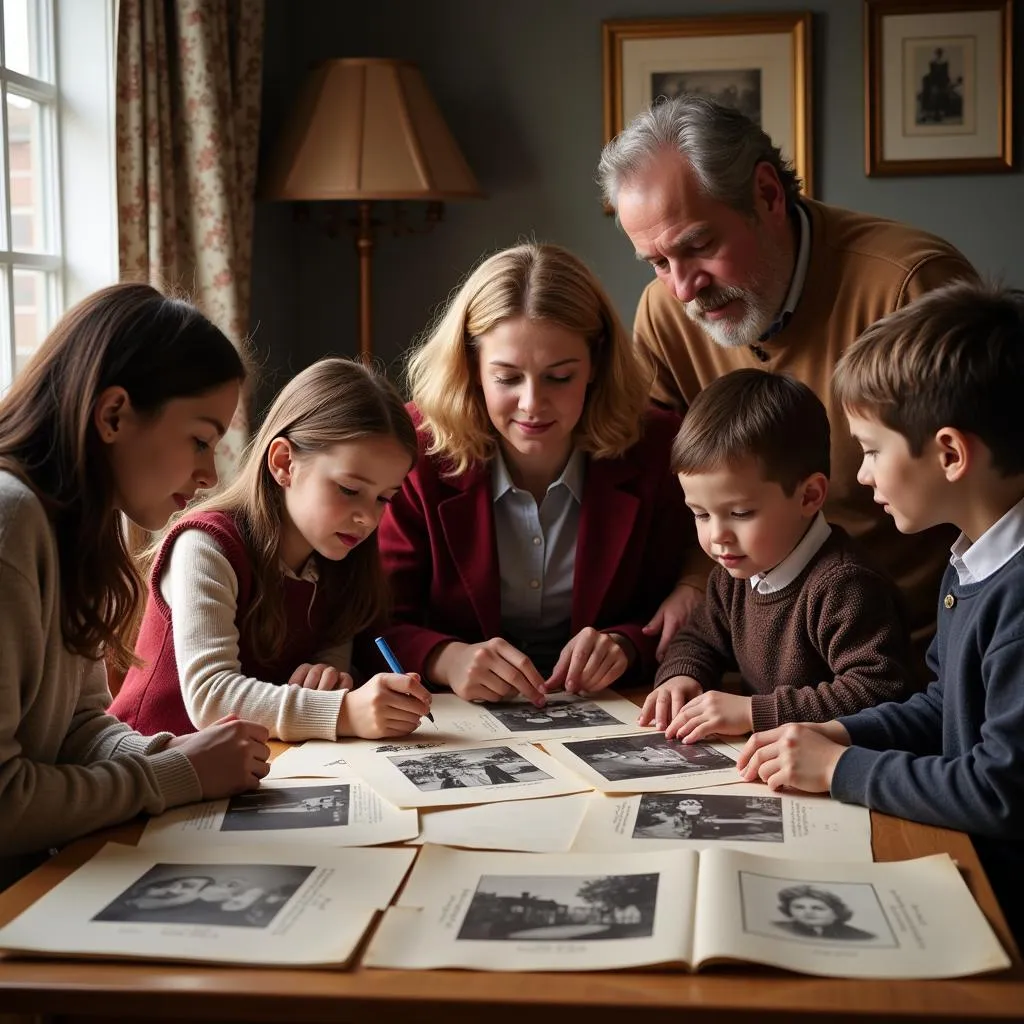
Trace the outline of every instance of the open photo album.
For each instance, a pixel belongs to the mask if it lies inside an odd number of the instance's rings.
[[[408,969],[461,968],[494,971],[583,971],[654,966],[692,970],[741,960],[814,975],[856,978],[941,978],[976,974],[1008,967],[1010,962],[951,859],[943,854],[898,863],[823,863],[780,859],[722,849],[593,854],[523,854],[465,851],[427,845],[423,849],[396,905],[388,909],[363,958],[365,966]]]

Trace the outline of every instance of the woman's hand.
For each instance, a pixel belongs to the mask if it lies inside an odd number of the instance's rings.
[[[544,690],[548,692],[563,688],[570,693],[591,693],[599,691],[612,684],[626,671],[635,652],[627,639],[617,634],[601,632],[591,627],[585,627],[565,645],[549,678],[544,684]]]
[[[350,689],[355,685],[352,676],[339,670],[333,666],[323,663],[309,664],[304,662],[295,669],[288,681],[288,685],[294,685],[310,689],[326,691],[341,689]]]
[[[543,679],[529,657],[502,638],[493,638],[478,644],[448,643],[431,658],[426,671],[429,679],[449,686],[461,699],[492,702],[504,700],[517,693],[541,708],[546,702]]]

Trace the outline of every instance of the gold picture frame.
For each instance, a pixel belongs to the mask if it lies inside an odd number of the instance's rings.
[[[871,176],[1012,172],[1013,168],[1013,25],[1013,0],[864,0],[865,29],[866,173]]]
[[[761,123],[804,182],[804,192],[812,196],[814,179],[811,120],[811,12],[776,13],[649,20],[614,20],[602,22],[603,52],[604,130],[605,143],[621,131],[627,122],[660,94],[669,95],[692,91],[706,92],[734,103]]]

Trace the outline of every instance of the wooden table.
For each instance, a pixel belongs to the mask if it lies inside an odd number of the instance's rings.
[[[44,1014],[56,1024],[138,1023],[157,1020],[323,1022],[343,1024],[354,1021],[462,1024],[536,1024],[541,1021],[634,1024],[744,1021],[759,1024],[790,1024],[795,1020],[853,1021],[873,1016],[883,1021],[1024,1020],[1024,968],[969,839],[965,835],[872,813],[875,860],[889,861],[946,851],[957,860],[973,892],[1014,962],[1010,970],[993,976],[943,981],[857,981],[812,978],[754,966],[733,966],[693,975],[637,971],[580,973],[486,973],[463,971],[297,970],[0,958],[0,1024],[6,1014]],[[133,842],[141,832],[141,824],[130,824],[75,843],[0,896],[0,924],[7,922],[112,839]]]

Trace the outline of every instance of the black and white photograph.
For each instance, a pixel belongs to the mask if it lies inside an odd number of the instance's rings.
[[[465,750],[449,751],[413,756],[389,756],[389,760],[421,791],[482,787],[547,780],[553,778],[505,745]]]
[[[461,940],[488,940],[587,941],[613,939],[646,938],[653,934],[659,877],[657,873],[642,874],[579,876],[481,876],[457,936]]]
[[[736,763],[709,745],[701,743],[683,744],[673,740],[667,740],[663,734],[651,732],[634,735],[610,737],[599,739],[565,742],[563,746],[609,782],[729,768]]]
[[[847,943],[863,947],[897,948],[898,944],[873,884],[854,882],[798,882],[741,870],[740,882],[744,930],[754,934],[804,943],[831,945]]]
[[[632,835],[634,839],[721,840],[737,840],[749,842],[782,843],[784,839],[782,799],[778,797],[680,794],[646,794],[641,797],[637,811]]]
[[[125,922],[163,925],[173,923],[217,927],[266,928],[316,868],[309,866],[274,865],[180,864],[157,864],[91,920],[101,922]]]
[[[623,724],[594,701],[576,701],[572,699],[549,698],[544,708],[538,708],[528,702],[507,702],[487,704],[485,709],[511,732],[516,733],[563,729],[568,727],[591,728],[610,726],[619,726]]]
[[[310,786],[267,789],[241,794],[230,799],[221,826],[221,831],[269,831],[346,826],[349,822],[350,786],[345,784],[334,786]]]
[[[962,128],[968,119],[965,104],[975,93],[967,77],[974,69],[973,53],[969,53],[976,41],[970,37],[945,39],[904,39],[904,60],[910,63],[910,79],[916,84],[914,118],[915,126],[944,126],[952,128]]]
[[[686,94],[704,95],[720,103],[738,110],[760,125],[762,119],[761,68],[740,69],[672,71],[651,73],[651,102],[661,97],[671,100]]]

